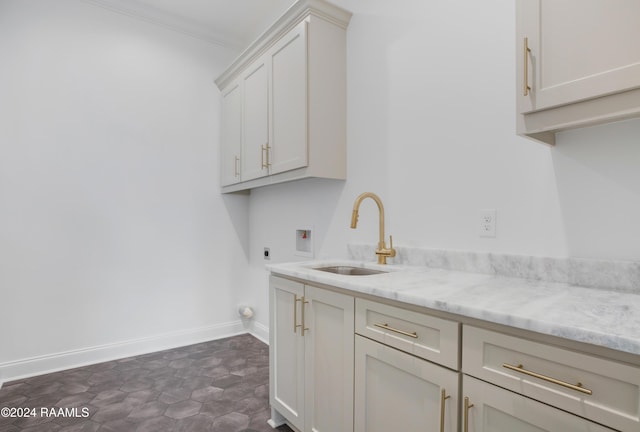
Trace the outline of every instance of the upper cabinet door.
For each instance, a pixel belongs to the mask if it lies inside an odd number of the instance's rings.
[[[274,174],[306,166],[308,165],[307,117],[307,30],[308,20],[304,20],[283,37],[270,51],[271,73],[271,102],[272,148],[269,153],[270,173]]]
[[[243,101],[243,116],[244,132],[243,143],[242,176],[243,181],[254,179],[268,174],[268,148],[269,144],[268,111],[268,67],[264,57],[256,62],[241,76],[244,88]]]
[[[518,0],[517,27],[518,113],[525,113],[573,103],[629,90],[640,87],[640,0]],[[526,51],[525,38],[530,51]]]
[[[239,82],[235,82],[230,87],[222,96],[221,150],[220,162],[221,176],[221,182],[222,186],[238,183],[241,179],[241,171],[242,125],[242,92]]]

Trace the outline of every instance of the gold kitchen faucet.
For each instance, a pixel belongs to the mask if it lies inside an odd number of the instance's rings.
[[[375,252],[378,258],[378,264],[386,264],[387,257],[393,257],[396,255],[396,251],[393,247],[392,235],[390,238],[390,246],[388,249],[385,244],[384,221],[384,209],[382,201],[376,194],[369,192],[365,192],[358,196],[354,204],[351,222],[351,228],[354,229],[357,227],[359,207],[362,201],[366,198],[372,198],[376,203],[379,210],[379,238],[378,247]]]

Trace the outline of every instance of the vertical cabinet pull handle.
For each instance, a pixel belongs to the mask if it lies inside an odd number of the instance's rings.
[[[300,299],[301,301],[301,313],[302,317],[301,328],[301,335],[304,336],[305,332],[309,330],[310,329],[306,327],[305,318],[305,305],[309,303],[310,302],[306,301],[304,296]]]
[[[237,177],[239,176],[239,172],[238,167],[239,157],[237,156],[235,156],[234,165],[234,176]]]
[[[445,389],[441,389],[440,411],[440,432],[444,432],[445,424],[445,401],[451,397],[448,395],[446,395],[446,391]]]
[[[266,168],[265,162],[264,160],[265,146],[261,146],[261,167],[262,169]]]
[[[528,45],[528,37],[524,37],[523,46],[523,72],[524,76],[523,83],[523,95],[527,97],[531,88],[528,83],[529,82],[528,71],[529,54],[531,51]]]
[[[268,168],[271,166],[270,157],[270,150],[271,148],[268,143],[267,143],[265,147],[266,155],[266,168]]]
[[[269,152],[271,148],[268,143],[266,145],[262,146],[261,147],[261,167],[264,169],[268,169],[271,164],[269,160],[270,159]],[[266,158],[265,156],[266,153]]]
[[[465,397],[464,400],[464,421],[463,432],[467,432],[469,431],[468,427],[469,419],[469,409],[473,407],[474,405],[475,404],[470,404],[469,397]]]
[[[294,335],[297,331],[297,328],[302,326],[297,324],[298,319],[297,318],[297,302],[302,300],[294,294],[293,313],[293,329]]]

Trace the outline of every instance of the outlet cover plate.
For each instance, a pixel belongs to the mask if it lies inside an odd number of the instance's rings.
[[[485,209],[479,211],[479,236],[484,237],[496,237],[496,221],[497,213],[495,209]]]

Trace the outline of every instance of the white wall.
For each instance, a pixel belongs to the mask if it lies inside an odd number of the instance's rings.
[[[371,200],[363,202],[358,230],[348,229],[354,198],[363,191],[377,192],[387,208],[387,229],[398,245],[550,256],[640,259],[640,226],[639,120],[561,133],[555,149],[515,136],[514,99],[514,4],[504,1],[334,0],[355,13],[348,32],[348,181],[310,180],[258,189],[247,196],[218,194],[219,94],[212,81],[236,55],[219,47],[74,0],[4,0],[0,2],[0,307],[0,381],[3,366],[36,357],[141,339],[151,342],[123,345],[153,349],[167,341],[187,340],[189,335],[210,335],[236,321],[235,306],[244,302],[256,307],[256,323],[268,326],[267,276],[261,248],[271,247],[272,263],[304,259],[294,255],[294,231],[302,225],[314,225],[316,257],[346,257],[346,243],[377,241],[377,209]],[[497,238],[489,239],[477,236],[478,209],[498,209]]]
[[[357,230],[348,229],[354,198],[364,190],[380,194],[387,210],[387,233],[393,234],[396,245],[542,256],[640,260],[640,190],[640,120],[636,120],[559,134],[555,149],[515,135],[515,3],[501,0],[482,2],[464,0],[429,2],[421,0],[338,0],[334,1],[354,13],[348,32],[348,181],[338,184],[315,180],[254,190],[251,195],[250,260],[253,282],[243,295],[257,302],[257,320],[267,324],[267,279],[261,252],[263,246],[270,246],[274,262],[294,260],[292,238],[296,223],[316,224],[316,257],[345,257],[347,242],[373,243],[377,242],[377,209],[371,200],[364,201]],[[497,238],[478,237],[479,209],[497,208]]]
[[[67,352],[67,361],[91,361],[114,354],[124,342],[122,354],[184,342],[237,328],[236,296],[246,267],[248,197],[220,195],[218,178],[219,93],[212,80],[230,63],[236,53],[197,39],[75,0],[2,0],[0,8],[0,248],[0,382],[9,375],[34,373],[44,368],[69,365],[33,358]],[[92,356],[83,351],[104,346]]]

